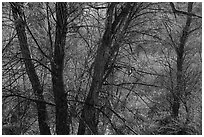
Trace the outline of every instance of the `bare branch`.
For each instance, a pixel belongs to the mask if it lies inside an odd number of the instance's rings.
[[[172,2],[170,2],[170,5],[175,16],[175,18],[177,13],[178,15],[181,14],[190,16],[194,16],[199,18],[203,18],[202,17],[193,13],[183,11],[179,10],[176,9],[174,3]]]

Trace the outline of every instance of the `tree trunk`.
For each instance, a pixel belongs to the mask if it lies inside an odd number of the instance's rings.
[[[13,17],[15,21],[15,29],[16,29],[20,47],[21,53],[24,59],[25,66],[26,70],[27,73],[33,89],[36,97],[37,97],[37,99],[42,101],[43,102],[44,102],[43,91],[42,87],[39,80],[33,64],[32,61],[30,54],[29,48],[28,47],[27,38],[25,30],[25,23],[23,19],[22,18],[22,11],[19,4],[15,3],[11,3],[12,10],[13,14]],[[36,102],[37,106],[38,121],[39,125],[40,134],[43,135],[51,135],[49,127],[47,123],[47,112],[45,103],[44,103]]]
[[[79,125],[78,132],[79,135],[88,134],[98,134],[98,128],[97,130],[99,112],[97,109],[99,93],[102,87],[103,81],[108,77],[107,72],[109,75],[111,71],[107,71],[107,66],[114,63],[110,61],[116,56],[115,53],[117,53],[119,49],[119,44],[120,38],[115,38],[117,39],[116,41],[113,37],[118,33],[119,33],[120,37],[125,31],[128,25],[129,21],[125,20],[129,17],[128,16],[130,8],[128,7],[131,5],[127,4],[126,6],[121,12],[117,17],[113,20],[114,13],[113,13],[115,8],[116,11],[116,3],[111,3],[107,11],[107,18],[106,29],[103,35],[102,41],[97,50],[97,54],[94,63],[94,74],[93,74],[91,86],[87,97],[85,101],[84,107],[82,111],[81,117]]]
[[[70,128],[69,130],[68,113],[68,108],[66,94],[64,87],[63,75],[64,59],[64,49],[66,40],[67,26],[67,14],[68,16],[67,9],[67,3],[56,3],[56,29],[55,38],[54,53],[54,57],[52,63],[51,61],[52,77],[53,89],[56,107],[55,106],[56,114],[56,133],[59,135],[64,135],[69,134]]]
[[[172,108],[172,116],[173,118],[177,118],[179,113],[180,103],[181,94],[184,94],[185,91],[182,90],[184,90],[183,83],[183,69],[185,46],[186,42],[188,38],[190,27],[192,19],[192,16],[188,15],[187,14],[187,18],[186,23],[183,29],[181,38],[180,39],[180,43],[177,49],[176,48],[177,56],[177,82],[176,91],[173,96],[174,98]],[[192,12],[192,8],[193,4],[194,3],[190,2],[188,4],[188,13],[190,13]]]

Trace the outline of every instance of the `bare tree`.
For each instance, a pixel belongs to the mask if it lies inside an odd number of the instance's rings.
[[[12,9],[13,15],[13,17],[15,21],[15,28],[17,32],[20,48],[22,56],[23,56],[27,74],[32,85],[35,95],[36,96],[38,100],[44,101],[43,92],[43,90],[33,64],[32,61],[32,59],[30,55],[29,46],[27,41],[26,30],[26,24],[24,18],[24,14],[20,3],[10,3]],[[40,134],[44,135],[48,135],[50,134],[50,130],[48,125],[47,122],[47,112],[45,103],[36,102],[38,114],[38,120],[39,124]]]
[[[69,115],[68,114],[68,108],[67,103],[66,94],[64,86],[63,76],[64,62],[64,49],[66,40],[67,28],[67,22],[68,16],[67,7],[67,3],[56,3],[56,30],[55,35],[54,52],[53,61],[51,61],[52,79],[53,89],[56,107],[55,106],[56,114],[56,133],[60,135],[70,134],[69,133],[69,124],[70,124],[68,120]]]
[[[125,3],[125,4],[121,6],[121,10],[118,14],[117,7],[118,3],[110,3],[108,4],[106,25],[105,31],[98,47],[95,59],[93,63],[93,75],[91,84],[89,92],[87,98],[86,98],[84,107],[82,111],[81,119],[79,125],[78,134],[98,134],[98,130],[97,130],[99,111],[97,110],[98,100],[99,93],[102,87],[104,81],[108,76],[112,70],[114,62],[120,47],[120,44],[122,37],[126,31],[127,28],[130,22],[131,16],[132,16],[132,12],[131,12],[134,7],[134,4],[130,3]]]

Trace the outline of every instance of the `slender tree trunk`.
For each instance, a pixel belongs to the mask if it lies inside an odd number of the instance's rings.
[[[79,135],[88,134],[98,134],[98,127],[97,129],[99,112],[96,107],[98,107],[98,99],[99,93],[102,87],[103,81],[106,79],[103,77],[108,77],[106,69],[107,69],[107,64],[110,64],[114,63],[110,61],[116,56],[115,53],[117,53],[119,49],[119,45],[116,41],[115,42],[113,37],[116,35],[117,31],[121,31],[121,35],[125,30],[127,27],[129,22],[126,20],[129,13],[130,8],[128,7],[131,5],[127,4],[126,6],[117,17],[113,20],[114,12],[115,9],[116,11],[116,3],[111,3],[107,11],[107,20],[106,29],[103,35],[101,43],[98,48],[97,50],[97,54],[94,63],[94,72],[91,85],[87,98],[86,98],[79,125],[78,132]],[[119,41],[119,38],[115,38]]]
[[[67,9],[67,3],[58,3],[57,1],[56,6],[56,27],[54,51],[54,57],[52,63],[51,61],[52,77],[53,89],[56,107],[56,132],[59,135],[64,135],[69,134],[70,128],[69,130],[68,111],[68,107],[67,103],[66,94],[64,87],[63,75],[64,61],[64,49],[66,40],[67,28],[67,14],[68,16]]]
[[[36,97],[43,102],[44,102],[43,91],[43,90],[38,77],[31,59],[30,52],[28,47],[27,38],[25,30],[25,23],[23,19],[21,7],[16,3],[11,3],[12,11],[13,13],[13,17],[15,21],[15,28],[17,32],[20,48],[22,56],[23,56],[26,70],[27,73],[33,89]],[[37,106],[38,121],[39,125],[40,134],[43,135],[51,135],[49,127],[47,123],[47,112],[45,103],[44,103],[36,102]]]
[[[183,83],[183,67],[184,59],[185,45],[188,38],[190,27],[192,19],[192,16],[188,15],[187,16],[186,23],[183,29],[181,39],[180,37],[180,42],[179,46],[176,50],[177,54],[177,82],[176,91],[173,96],[174,98],[172,109],[172,116],[173,118],[177,118],[179,113],[180,103],[181,94],[182,94],[186,91],[182,91],[184,90]],[[190,2],[188,4],[188,13],[191,13],[192,11],[193,4],[194,3]]]

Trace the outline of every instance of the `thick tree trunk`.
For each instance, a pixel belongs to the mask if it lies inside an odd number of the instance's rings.
[[[177,82],[176,91],[173,96],[174,98],[173,104],[172,107],[172,116],[173,118],[177,118],[179,113],[180,103],[181,94],[184,94],[185,91],[182,90],[184,90],[183,83],[183,69],[184,57],[185,45],[188,38],[190,27],[192,19],[192,16],[188,15],[187,14],[187,18],[186,23],[183,29],[181,38],[180,39],[180,43],[177,49],[176,48],[177,56]],[[188,5],[188,13],[191,13],[192,11],[192,9],[193,3],[189,2]]]
[[[95,109],[95,108],[98,103],[98,95],[102,85],[103,73],[104,75],[104,69],[106,61],[106,57],[104,57],[106,49],[104,48],[103,50],[104,45],[102,44],[97,53],[98,53],[94,63],[95,63],[94,68],[94,73],[90,89],[89,93],[85,101],[85,104],[82,113],[82,119],[79,126],[78,134],[85,134],[85,125],[87,125],[89,129],[88,133],[86,134],[97,134],[97,124],[98,124],[97,120],[98,118],[97,109]]]
[[[59,135],[64,135],[69,134],[70,128],[69,130],[68,113],[68,107],[67,103],[66,94],[64,87],[63,75],[64,59],[64,49],[66,40],[67,26],[67,14],[68,16],[67,9],[67,3],[56,3],[56,33],[55,37],[54,54],[54,60],[51,62],[52,76],[53,89],[56,107],[56,133]]]
[[[23,56],[26,70],[27,73],[36,97],[37,97],[37,99],[42,101],[43,102],[44,102],[43,91],[39,80],[33,64],[31,59],[30,52],[28,47],[27,38],[25,30],[25,23],[22,18],[22,11],[20,7],[17,3],[11,3],[11,4],[13,15],[15,22],[15,27],[17,32],[20,48],[22,56]],[[40,134],[43,135],[51,135],[49,127],[47,123],[47,112],[45,103],[36,102],[37,106],[38,121],[39,125]]]
[[[111,60],[116,56],[115,53],[119,51],[119,46],[118,42],[120,41],[120,38],[116,38],[116,33],[121,33],[118,35],[122,35],[125,31],[129,23],[130,22],[126,20],[128,16],[130,8],[128,3],[126,6],[117,17],[116,16],[114,21],[113,19],[114,13],[113,13],[116,8],[116,3],[111,3],[107,11],[107,19],[106,30],[103,35],[103,37],[99,46],[97,50],[97,54],[94,63],[94,72],[91,85],[87,98],[86,98],[79,125],[78,132],[79,135],[88,134],[98,134],[98,127],[97,129],[98,122],[99,112],[96,107],[98,107],[98,99],[99,93],[102,87],[103,82],[106,78],[103,78],[108,76],[106,72],[107,66],[108,64],[112,64]],[[116,42],[113,37],[118,40],[117,42]]]

